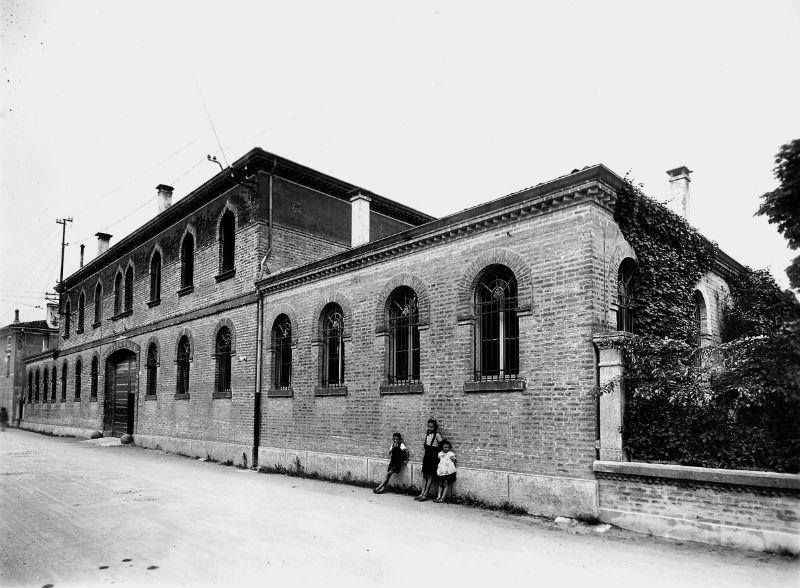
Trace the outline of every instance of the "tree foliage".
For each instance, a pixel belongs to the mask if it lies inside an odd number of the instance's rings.
[[[782,146],[775,159],[774,175],[781,184],[778,188],[761,196],[761,203],[756,214],[766,216],[770,223],[777,224],[778,230],[788,241],[789,245],[792,249],[800,249],[800,138]],[[800,256],[797,256],[786,270],[793,288],[800,288]]]

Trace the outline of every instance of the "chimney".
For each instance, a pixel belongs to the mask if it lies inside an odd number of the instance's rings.
[[[172,204],[172,197],[174,189],[173,187],[163,184],[159,184],[156,188],[158,195],[158,209],[159,213],[163,212],[169,208]]]
[[[80,267],[82,268],[84,265],[84,259],[85,245],[81,243],[80,248]]]
[[[371,198],[365,194],[358,191],[350,198],[352,215],[351,222],[351,247],[356,247],[369,242],[370,238],[370,206]]]
[[[109,248],[110,240],[112,235],[107,233],[98,232],[96,235],[98,239],[98,256],[104,253]]]
[[[670,187],[670,195],[671,199],[670,208],[688,221],[690,212],[690,196],[689,185],[691,180],[689,176],[692,172],[685,166],[681,166],[667,171],[669,177]]]
[[[53,328],[57,328],[59,324],[59,306],[57,302],[47,303],[47,323],[49,327]]]
[[[19,309],[15,309],[15,313],[14,324],[18,324],[20,322],[19,317]]]

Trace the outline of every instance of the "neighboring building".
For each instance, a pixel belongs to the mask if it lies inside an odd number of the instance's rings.
[[[4,346],[2,373],[0,377],[0,406],[7,408],[10,423],[17,424],[23,416],[25,399],[24,392],[27,386],[27,372],[24,361],[27,356],[40,354],[48,349],[51,343],[57,343],[58,329],[52,327],[44,320],[21,322],[19,318],[19,310],[15,310],[14,322],[0,329],[0,341]]]
[[[436,417],[460,458],[457,491],[493,502],[507,500],[534,513],[592,515],[597,513],[597,481],[591,466],[598,455],[619,457],[613,430],[602,433],[595,389],[600,374],[594,335],[630,329],[636,255],[613,220],[616,195],[624,180],[600,164],[438,220],[362,189],[257,149],[171,207],[171,187],[159,186],[162,213],[109,249],[109,235],[99,233],[99,256],[64,280],[60,350],[28,359],[26,427],[86,435],[97,429],[108,435],[133,434],[137,444],[247,465],[294,467],[342,478],[374,478],[385,465],[386,447],[394,431],[402,432],[418,461],[426,419]],[[720,252],[716,268],[698,284],[697,314],[703,341],[718,339],[720,310],[726,296],[725,277],[739,265]],[[419,463],[400,482],[418,482]]]

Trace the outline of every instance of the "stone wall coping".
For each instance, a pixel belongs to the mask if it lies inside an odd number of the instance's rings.
[[[708,468],[667,464],[656,464],[635,462],[594,461],[592,470],[596,473],[604,473],[672,479],[674,480],[719,483],[744,486],[752,486],[783,489],[800,490],[800,475],[772,472]]]

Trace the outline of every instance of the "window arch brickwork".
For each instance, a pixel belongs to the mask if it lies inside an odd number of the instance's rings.
[[[408,286],[417,294],[418,324],[422,330],[430,324],[430,296],[427,286],[419,277],[412,273],[401,273],[388,280],[381,289],[376,302],[375,319],[375,333],[388,333],[389,327],[389,316],[390,296],[398,287]]]
[[[474,291],[486,267],[493,265],[501,265],[507,267],[514,275],[517,281],[518,316],[521,316],[530,312],[533,307],[532,282],[533,284],[532,273],[529,265],[522,256],[510,250],[499,248],[494,248],[478,254],[463,273],[457,286],[458,297],[457,304],[457,320],[462,321],[475,320]]]

